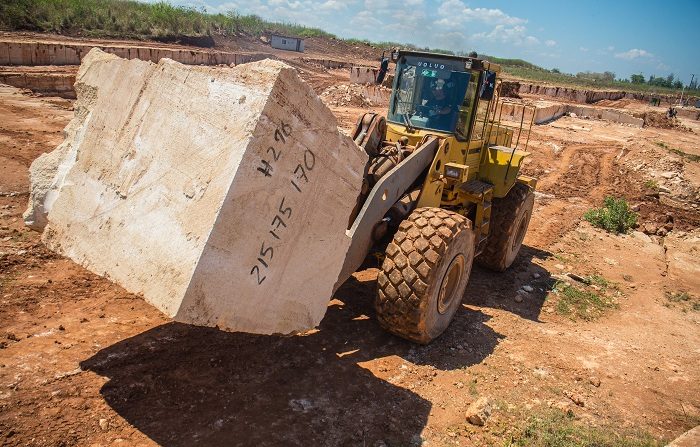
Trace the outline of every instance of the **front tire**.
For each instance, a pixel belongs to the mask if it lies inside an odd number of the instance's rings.
[[[448,327],[462,300],[469,278],[474,257],[475,237],[470,221],[462,215],[438,208],[418,208],[401,224],[391,243],[387,246],[386,255],[378,276],[378,288],[375,306],[380,325],[390,332],[417,343],[426,344],[439,336]]]
[[[531,188],[524,184],[516,183],[505,197],[500,199],[494,199],[490,227],[490,233],[484,249],[476,259],[479,264],[490,269],[501,272],[506,270],[514,262],[521,247],[528,228],[534,205],[534,194]]]

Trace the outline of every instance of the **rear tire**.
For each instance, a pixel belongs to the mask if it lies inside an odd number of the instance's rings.
[[[391,243],[387,246],[386,255],[378,276],[378,288],[375,306],[380,325],[390,332],[417,343],[426,344],[436,338],[447,328],[460,305],[469,279],[474,256],[475,238],[470,221],[462,215],[438,208],[418,208],[401,224]]]
[[[481,265],[493,270],[501,272],[511,266],[517,256],[528,228],[534,205],[534,195],[532,189],[524,184],[516,183],[505,197],[501,199],[494,199],[491,217],[490,232],[485,248],[475,260]]]

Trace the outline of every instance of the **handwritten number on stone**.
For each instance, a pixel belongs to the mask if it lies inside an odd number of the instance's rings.
[[[258,264],[254,265],[250,271],[250,275],[255,275],[258,285],[262,284],[266,277],[261,275],[261,265],[265,268],[269,268],[268,262],[272,261],[274,254],[274,250],[272,246],[266,247],[265,242],[263,241],[257,258]],[[284,205],[286,197],[282,197],[278,210],[279,214],[275,215],[270,225],[275,228],[268,231],[275,239],[280,240],[280,236],[275,232],[281,227],[286,228],[287,226],[283,218],[290,219],[292,215],[292,208]],[[315,156],[312,151],[306,150],[304,154],[304,160],[303,164],[298,164],[294,172],[296,174],[301,170],[301,175],[299,179],[303,178],[308,184],[308,180],[304,167],[309,171],[313,170],[315,163]],[[288,123],[281,122],[279,127],[274,130],[274,138],[276,142],[286,143],[286,139],[291,136],[292,128]],[[261,165],[256,169],[260,172],[266,177],[272,177],[273,165],[266,160],[261,160]],[[278,161],[281,155],[282,151],[271,146],[268,146],[267,153],[272,156],[272,162]],[[291,179],[292,184],[299,193],[302,189]]]
[[[260,255],[263,259],[269,252],[269,256],[270,262],[273,258],[274,251],[272,247],[269,247],[265,248],[265,244],[263,241],[260,251]]]
[[[282,215],[286,215],[289,219],[290,217],[291,219],[292,211],[291,207],[284,207],[285,197],[283,197],[279,207],[279,211]]]
[[[258,167],[257,170],[264,174],[267,177],[271,177],[272,168],[271,164],[267,161],[266,160],[262,160],[262,164],[263,166]]]
[[[278,129],[276,129],[274,133],[274,135],[275,141],[284,143],[286,142],[285,135]]]
[[[304,153],[304,162],[305,166],[309,171],[313,170],[313,169],[315,165],[315,155],[312,151],[307,149]]]
[[[274,161],[278,161],[281,154],[281,152],[276,151],[274,147],[270,146],[269,148],[268,146],[267,152],[269,153],[271,152],[274,159]]]
[[[250,273],[252,276],[254,272],[257,272],[257,279],[258,285],[262,284],[262,282],[266,279],[266,275],[261,278],[260,274],[260,270],[258,266],[259,265],[254,265],[250,272]]]
[[[282,121],[281,120],[281,124],[282,132],[283,132],[285,136],[290,136],[291,134],[292,129],[290,125],[285,123]]]

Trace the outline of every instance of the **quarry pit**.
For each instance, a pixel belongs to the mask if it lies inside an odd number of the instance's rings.
[[[504,117],[527,105],[540,114],[530,135],[525,173],[539,178],[534,214],[521,256],[508,272],[498,275],[477,266],[456,319],[445,334],[429,346],[417,346],[382,331],[373,318],[377,268],[361,269],[334,291],[300,334],[283,337],[290,327],[259,327],[256,335],[176,322],[141,298],[145,290],[116,285],[86,253],[111,256],[98,237],[79,253],[49,251],[38,233],[25,226],[22,216],[29,200],[31,163],[64,142],[64,131],[81,107],[74,88],[79,64],[94,46],[132,60],[127,63],[158,65],[163,55],[184,64],[208,64],[196,69],[207,74],[261,60],[299,89],[313,91],[330,111],[323,121],[333,120],[327,133],[349,157],[348,134],[363,111],[386,112],[389,99],[386,87],[351,82],[352,67],[373,67],[377,61],[365,52],[349,53],[311,44],[303,55],[265,49],[258,42],[220,52],[173,45],[88,40],[5,33],[0,37],[0,233],[0,385],[0,435],[4,445],[166,445],[219,444],[233,440],[240,445],[487,445],[501,443],[526,426],[531,414],[565,414],[583,424],[629,433],[641,430],[660,442],[671,440],[699,423],[700,411],[700,313],[694,306],[700,298],[700,122],[691,108],[670,122],[661,119],[669,105],[651,106],[647,97],[518,82],[517,96],[504,103]],[[599,318],[574,319],[559,312],[554,283],[576,285],[582,277],[604,278],[596,292],[612,297],[617,305]],[[581,216],[609,195],[624,197],[639,215],[639,225],[630,235],[611,235],[586,223]],[[337,280],[337,269],[328,266],[343,261],[300,258],[289,277],[303,289],[305,276],[319,271]],[[484,428],[465,422],[465,412],[480,396],[491,398],[496,409]],[[78,195],[62,205],[67,211],[91,204]],[[151,227],[157,224],[145,211],[141,222]],[[100,235],[99,225],[82,231]],[[226,196],[232,178],[217,197]],[[177,287],[171,276],[162,281]]]

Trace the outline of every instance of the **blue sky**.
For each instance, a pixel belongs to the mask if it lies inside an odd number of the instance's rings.
[[[455,50],[473,50],[501,57],[521,58],[542,66],[573,73],[581,71],[613,71],[619,78],[642,72],[645,76],[675,74],[687,83],[691,74],[700,75],[700,0],[655,2],[643,0],[631,1],[532,1],[401,0],[170,0],[174,4],[203,7],[209,12],[236,11],[243,14],[256,14],[268,20],[292,22],[320,28],[342,37],[366,38],[375,41],[396,41]]]

